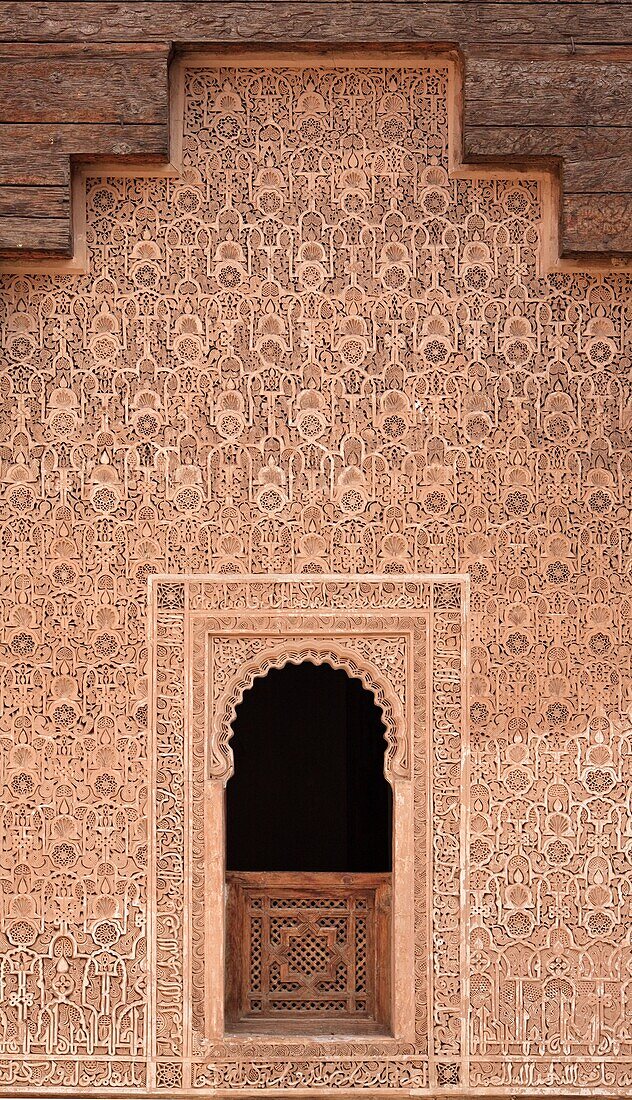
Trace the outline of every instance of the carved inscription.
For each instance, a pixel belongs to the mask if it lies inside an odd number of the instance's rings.
[[[161,683],[160,663],[181,651],[182,666],[175,682],[169,677],[169,696],[177,701],[189,690],[183,758],[162,773],[165,790],[156,792],[156,818],[165,802],[190,840],[184,871],[174,897],[156,878],[156,932],[152,947],[158,974],[156,997],[174,1053],[195,1085],[220,1088],[267,1087],[265,1067],[291,1056],[285,1067],[286,1081],[304,1078],[316,1086],[345,1088],[428,1082],[442,1074],[458,1080],[462,984],[460,954],[463,909],[460,888],[461,853],[458,840],[462,785],[464,581],[341,576],[324,580],[304,575],[283,580],[264,575],[221,577],[159,580],[155,586],[156,686]],[[224,963],[217,949],[226,932],[223,904],[222,791],[231,759],[229,747],[234,708],[256,678],[276,666],[304,660],[330,663],[361,679],[383,711],[386,735],[385,772],[395,792],[393,925],[393,999],[382,990],[375,1038],[318,1038],[307,1042],[296,1033],[279,1038],[276,1030],[253,1039],[213,1028],[223,1002]],[[172,741],[157,704],[152,725],[152,755],[161,760],[163,733],[169,755]],[[442,894],[442,908],[430,916],[428,843]],[[180,833],[174,832],[172,857],[168,847],[155,849],[158,861],[179,867],[182,854]],[[440,973],[446,979],[429,1002],[429,918],[431,922],[435,981]],[[174,623],[174,641],[184,636],[184,649],[162,647],[158,639],[168,638]],[[437,812],[431,827],[428,819],[429,769]],[[209,784],[221,792],[209,821]],[[180,1021],[191,1009],[193,1035],[183,1033]],[[433,652],[433,685],[428,684],[428,645]],[[348,989],[345,1006],[338,996],[338,1011],[349,1012]],[[257,967],[276,962],[257,955]],[[217,731],[227,731],[219,753]],[[183,652],[191,653],[190,678]],[[372,1017],[368,1000],[361,1011]]]
[[[630,471],[632,283],[629,275],[541,273],[541,180],[449,177],[447,65],[313,65],[304,56],[299,65],[195,65],[185,81],[183,175],[177,179],[95,177],[87,191],[88,274],[3,277],[1,299],[0,437],[2,621],[0,659],[2,826],[0,913],[0,1090],[64,1089],[450,1087],[627,1092],[632,1088],[630,613]],[[354,615],[404,611],[422,603],[430,634],[423,680],[414,678],[415,707],[431,697],[433,726],[415,734],[392,762],[432,816],[416,814],[415,878],[432,909],[415,911],[415,1040],[405,1052],[367,1044],[349,1055],[347,1070],[321,1046],[247,1057],[220,1042],[209,1055],[202,979],[203,915],[194,899],[203,834],[198,794],[186,818],[185,786],[199,793],[208,777],[205,745],[214,744],[222,768],[230,767],[226,729],[207,741],[207,696],[192,690],[207,668],[192,619],[225,612],[336,614],[353,625]],[[348,574],[349,584],[157,585],[151,669],[147,645],[147,588],[152,574],[298,574]],[[434,582],[420,599],[411,573],[470,574],[471,592],[467,668],[471,741],[466,790],[461,770],[464,643],[460,585]],[[364,583],[371,572],[393,577],[393,582]],[[184,886],[185,852],[195,873]],[[148,708],[155,724],[147,753]],[[469,888],[469,917],[459,891]]]

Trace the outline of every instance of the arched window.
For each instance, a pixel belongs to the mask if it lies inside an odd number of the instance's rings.
[[[359,872],[391,871],[391,789],[383,774],[385,743],[381,714],[371,693],[343,670],[306,662],[273,670],[255,682],[238,707],[233,729],[234,774],[227,787],[227,868],[234,871]]]
[[[335,1030],[334,1019],[345,1029],[370,1032],[387,1030],[390,963],[390,883],[392,836],[392,791],[384,776],[384,725],[372,693],[343,670],[308,662],[289,664],[257,679],[236,710],[232,741],[234,772],[226,791],[228,913],[227,988],[227,1021],[236,1029],[284,1031],[290,1020],[311,1032]]]

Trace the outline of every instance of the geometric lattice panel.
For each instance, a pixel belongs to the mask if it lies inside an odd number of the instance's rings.
[[[409,54],[191,59],[175,100],[183,140],[180,174],[159,178],[120,171],[87,179],[86,273],[3,276],[0,300],[0,782],[0,1089],[5,1095],[120,1090],[460,1089],[628,1095],[632,1084],[632,810],[630,492],[632,477],[632,278],[623,273],[546,272],[542,247],[550,236],[543,174],[453,173],[453,63]],[[413,954],[393,1034],[362,1043],[262,1039],[255,1049],[222,1031],[213,900],[225,885],[205,886],[210,794],[231,774],[230,712],[239,692],[224,670],[277,667],[288,650],[345,666],[389,706],[385,762],[409,807],[414,846],[408,939]],[[393,942],[403,940],[395,881]],[[464,574],[469,576],[468,638],[464,623]],[[470,754],[464,751],[466,680]]]
[[[462,1019],[461,943],[464,932],[460,840],[463,777],[465,589],[464,578],[348,576],[226,576],[159,577],[152,581],[152,676],[151,749],[157,783],[150,829],[155,874],[149,963],[158,977],[153,990],[162,1025],[155,1038],[155,1078],[204,1088],[279,1089],[302,1081],[308,1087],[341,1088],[420,1085],[440,1075],[458,1077]],[[299,942],[286,924],[282,941],[272,944],[270,918],[238,936],[261,989],[248,990],[250,972],[234,975],[235,943],[224,917],[224,787],[232,771],[230,740],[236,707],[256,678],[288,661],[331,664],[362,680],[380,708],[385,731],[385,774],[393,788],[393,889],[390,896],[392,948],[381,920],[372,923],[377,936],[363,951],[390,951],[391,996],[373,979],[367,954],[367,1000],[354,982],[358,940],[347,934],[338,942],[321,909],[337,897],[343,909],[351,904],[349,889],[326,893],[302,920],[315,952],[345,963],[345,972],[323,975],[299,970]],[[326,1014],[330,1024],[306,1041],[304,1028],[279,1026],[277,1013],[297,1016],[287,986],[316,1014]],[[314,996],[313,982],[343,982],[344,994],[325,1001]],[[283,900],[275,895],[275,906],[293,901],[292,920],[308,899],[294,884]],[[266,1019],[256,1039],[249,1034],[243,1016]],[[441,906],[431,906],[430,889],[433,881],[441,884]],[[227,990],[228,1016],[223,1018],[225,969],[234,985]],[[339,1013],[345,1017],[341,1038],[331,1019]],[[253,914],[242,908],[242,920],[247,926]],[[253,896],[267,910],[261,890]],[[435,812],[427,816],[430,796]],[[222,943],[230,954],[227,968]],[[373,1058],[365,1058],[369,1040]]]
[[[329,1031],[353,1020],[377,1020],[377,984],[380,977],[388,978],[390,967],[389,913],[390,875],[277,874],[233,873],[227,874],[228,896],[227,936],[232,948],[226,964],[234,969],[236,981],[234,1023],[248,1022],[251,1027],[259,1021],[288,1021],[300,1015],[303,1027],[320,1019]]]

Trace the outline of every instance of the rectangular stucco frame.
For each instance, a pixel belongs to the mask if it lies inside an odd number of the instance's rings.
[[[467,580],[464,576],[261,575],[157,576],[150,580],[150,829],[149,972],[151,976],[152,1087],[220,1092],[239,1089],[273,1092],[290,1088],[424,1088],[463,1081],[464,1029],[464,807]],[[383,1037],[232,1036],[224,1031],[224,787],[231,772],[230,729],[236,703],[255,677],[288,662],[305,659],[342,667],[372,690],[383,713],[387,746],[384,766],[394,794],[392,985],[392,1035]]]

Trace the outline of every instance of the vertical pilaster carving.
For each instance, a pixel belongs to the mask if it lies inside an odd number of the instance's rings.
[[[182,1055],[182,990],[191,989],[193,1033],[208,1034],[200,972],[203,912],[193,901],[187,976],[182,973],[182,892],[177,884],[186,844],[198,869],[206,742],[196,738],[186,778],[179,769],[186,721],[201,730],[206,700],[167,687],[187,639],[171,640],[156,736],[168,762],[159,776],[147,748],[147,583],[150,575],[242,574],[244,581],[164,580],[158,595],[163,624],[180,624],[186,597],[212,630],[215,614],[355,615],[402,613],[420,598],[412,574],[448,574],[433,586],[432,836],[427,835],[425,791],[412,765],[426,730],[397,763],[416,785],[417,881],[432,873],[434,988],[424,985],[423,921],[417,912],[417,1039],[406,1065],[366,1045],[346,1084],[436,1087],[460,1081],[479,1088],[629,1092],[632,1082],[629,885],[631,873],[629,568],[632,281],[629,275],[541,274],[542,180],[533,173],[510,178],[450,177],[448,131],[450,65],[423,60],[334,63],[304,57],[267,65],[249,58],[192,67],[184,82],[184,171],[180,178],[94,178],[88,185],[88,274],[22,276],[2,279],[0,410],[0,768],[5,846],[0,854],[0,1089],[131,1088],[145,1083],[151,1040],[158,1043],[157,1085],[177,1090],[188,1058],[195,1087],[336,1086],[339,1071],[322,1048],[306,1048],[301,1059],[237,1067],[228,1045],[209,1070],[202,1049]],[[467,572],[471,583],[468,718],[472,735],[469,850],[460,854],[472,888],[465,1004],[456,948],[465,949],[457,892],[459,773],[457,656],[460,591],[448,575]],[[147,841],[160,845],[159,879],[165,902],[159,973],[146,973]],[[148,776],[163,800],[147,837]]]
[[[275,579],[263,576],[241,580],[237,577],[186,580],[187,617],[193,637],[191,707],[187,723],[193,779],[186,810],[191,834],[190,859],[183,876],[193,884],[187,937],[192,961],[193,1082],[201,1087],[264,1088],[272,1063],[284,1062],[282,1079],[289,1084],[296,1080],[342,1088],[428,1082],[449,1074],[452,1081],[460,1079],[460,1029],[462,902],[459,892],[461,857],[460,849],[463,643],[463,582],[433,583],[432,579],[308,578]],[[412,784],[411,847],[400,866],[395,856],[395,880],[401,891],[414,850],[410,909],[415,915],[410,934],[414,972],[413,1043],[400,1037],[326,1042],[261,1037],[254,1044],[239,1037],[211,1038],[205,1032],[208,1009],[204,968],[209,965],[204,915],[209,903],[208,861],[224,858],[205,840],[205,783],[225,780],[228,742],[235,706],[257,676],[291,661],[328,662],[361,679],[383,710],[386,733],[386,773],[392,783]],[[167,657],[177,652],[181,621],[169,612],[177,626],[173,650],[163,650]],[[432,943],[434,990],[429,998],[429,961]],[[186,669],[182,664],[180,689],[171,693],[174,698],[184,692]],[[434,889],[441,889],[441,907],[430,905]],[[433,1044],[429,1050],[428,1011],[433,1017]],[[428,805],[436,802],[437,814],[428,822]],[[217,751],[217,736],[224,736],[224,751]],[[430,644],[432,683],[427,677]],[[156,925],[160,926],[160,897]]]

